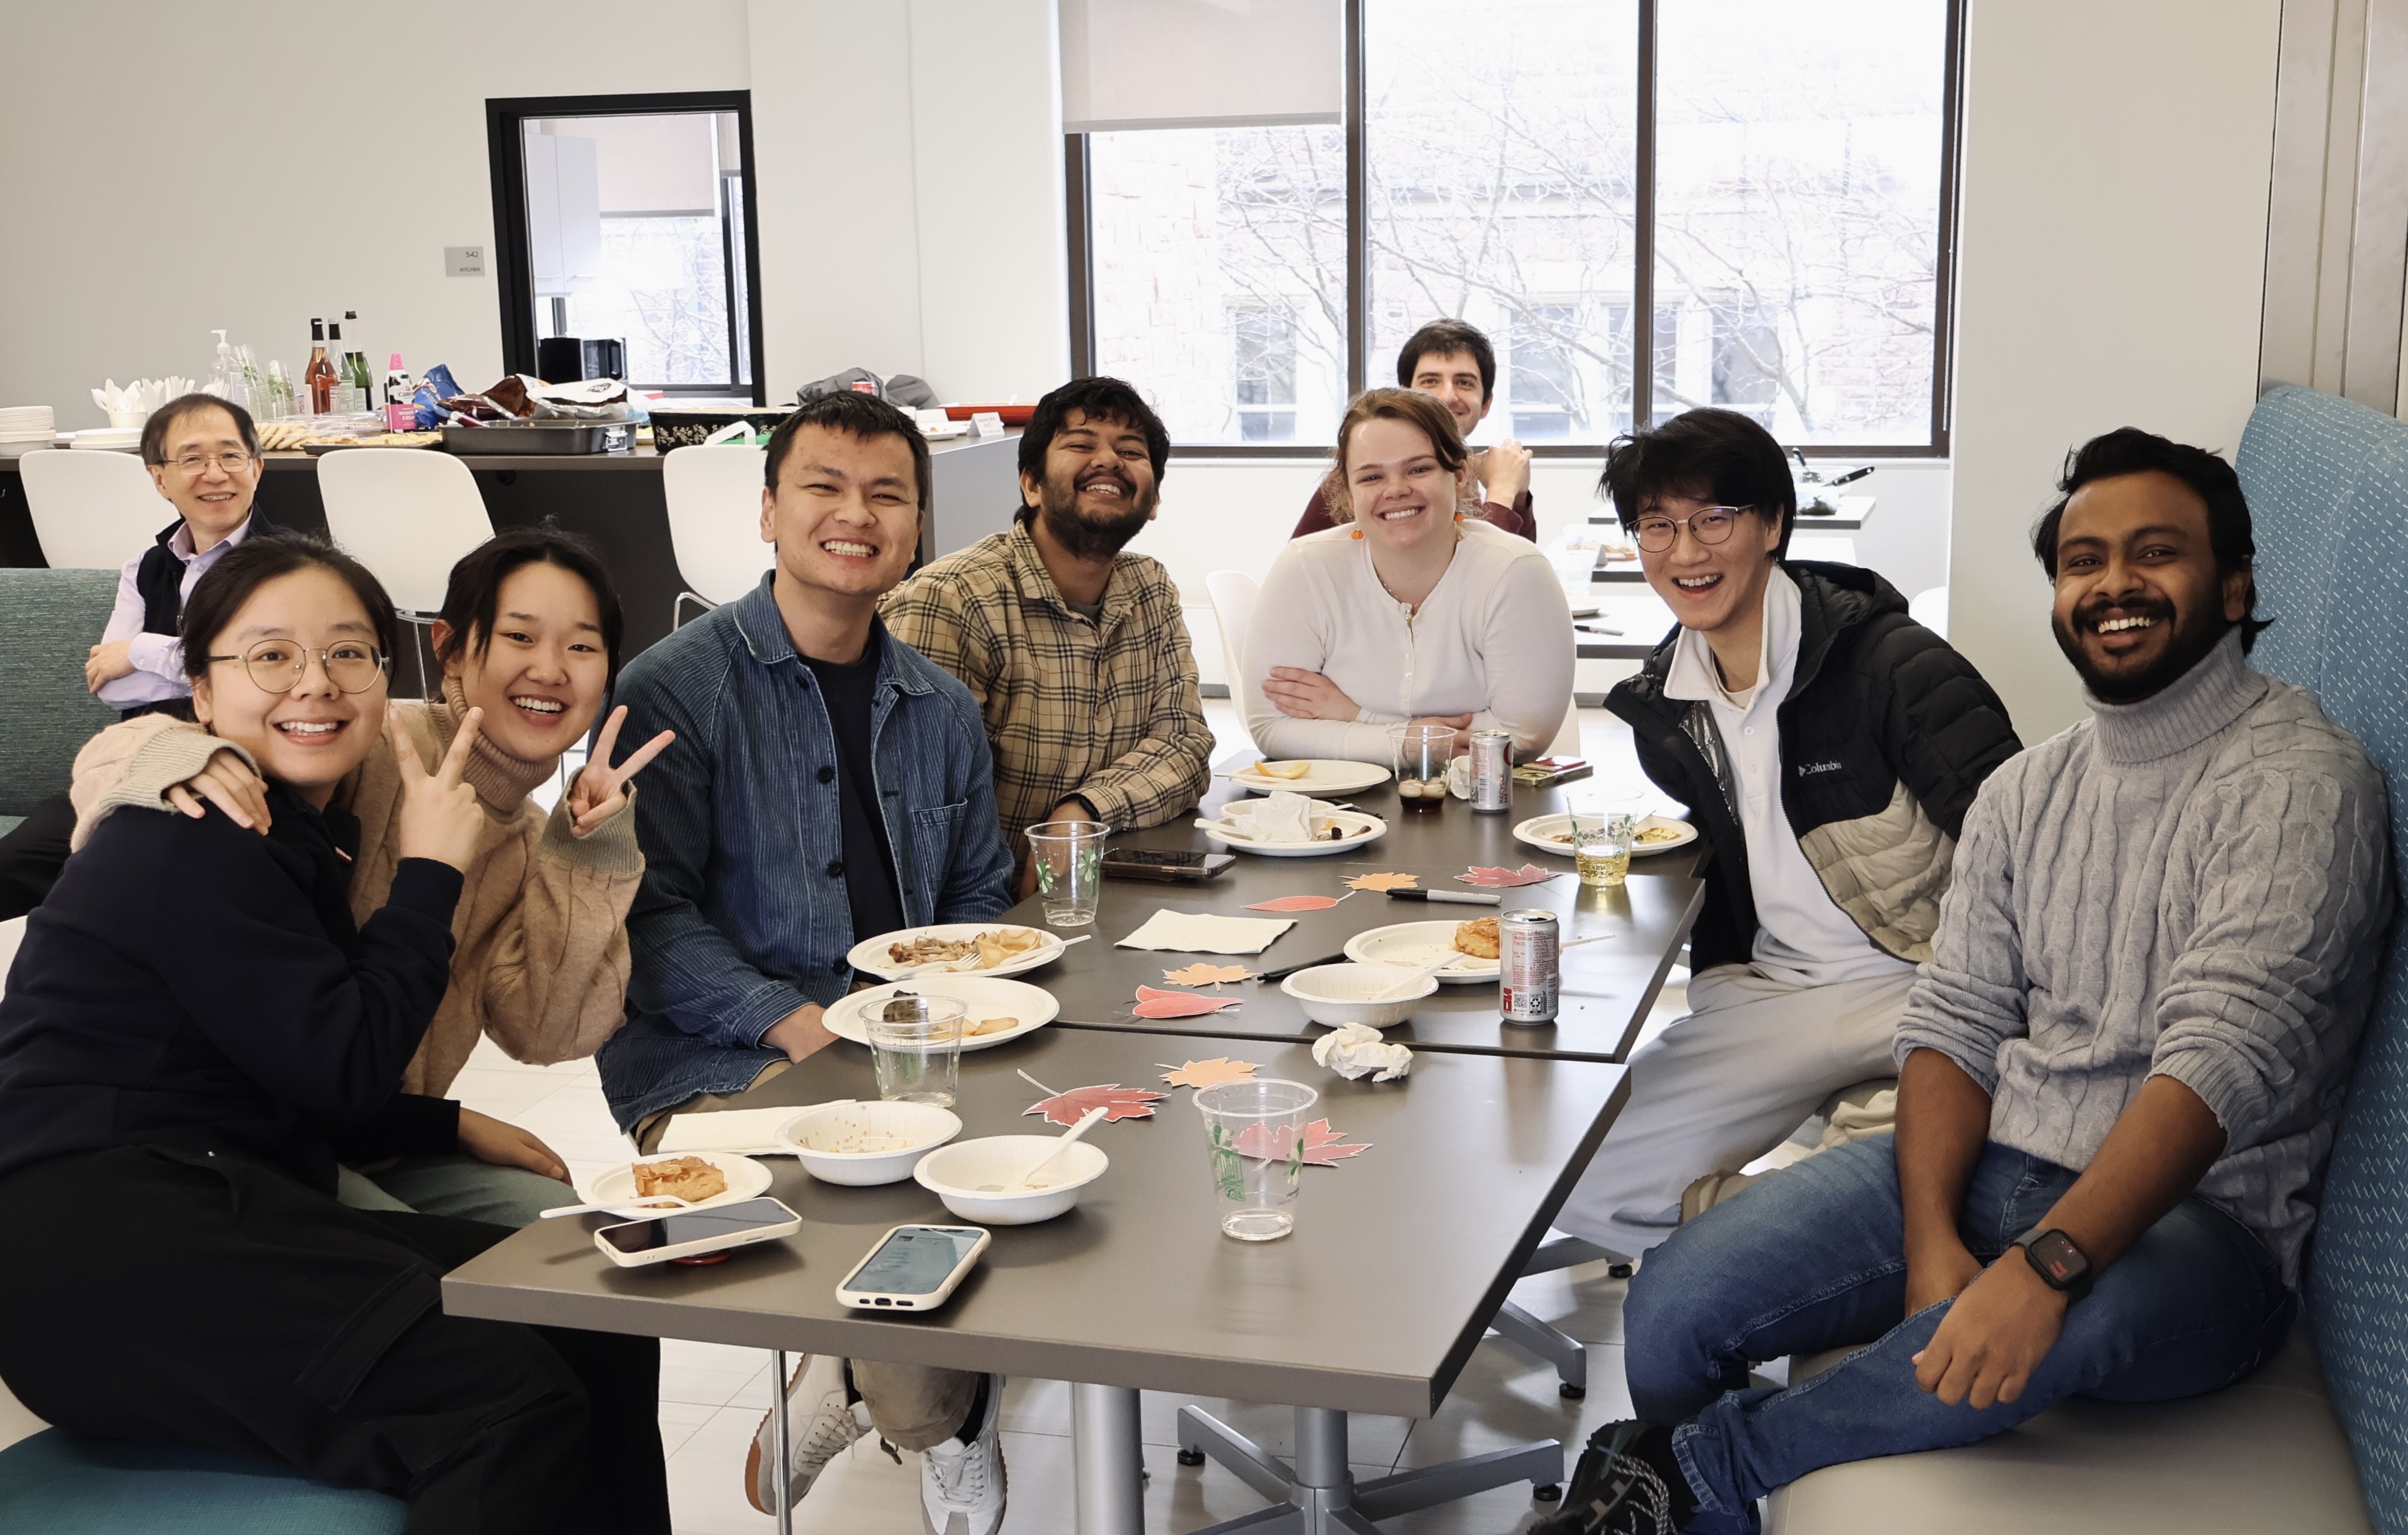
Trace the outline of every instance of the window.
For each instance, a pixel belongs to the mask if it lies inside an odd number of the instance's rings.
[[[1428,320],[1457,316],[1485,330],[1498,351],[1498,398],[1475,441],[1513,435],[1557,452],[1590,452],[1633,423],[1712,403],[1750,413],[1786,443],[1841,452],[1942,452],[1957,0],[1497,0],[1470,10],[1453,0],[1353,0],[1352,107],[1347,127],[1187,127],[1076,135],[1071,141],[1074,347],[1080,367],[1130,378],[1152,395],[1182,445],[1323,445],[1350,391],[1392,380],[1397,347]]]
[[[749,178],[749,96],[737,93],[610,98],[489,101],[507,366],[539,376],[538,343],[559,336],[619,340],[628,383],[647,391],[760,400]]]

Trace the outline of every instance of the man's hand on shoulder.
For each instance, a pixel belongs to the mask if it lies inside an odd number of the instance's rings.
[[[1488,449],[1482,455],[1478,469],[1486,499],[1512,509],[1529,485],[1531,454],[1518,440],[1509,438]]]
[[[1967,1404],[1981,1412],[2000,1401],[2014,1402],[2061,1333],[2068,1298],[2040,1278],[2020,1248],[2014,1248],[1985,1270],[1957,1298],[1926,1348],[1914,1356],[1917,1384],[1950,1406]]]

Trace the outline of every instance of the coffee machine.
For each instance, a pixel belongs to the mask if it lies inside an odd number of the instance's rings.
[[[539,339],[537,344],[537,373],[548,383],[566,383],[585,380],[608,378],[626,381],[624,338],[556,337]]]

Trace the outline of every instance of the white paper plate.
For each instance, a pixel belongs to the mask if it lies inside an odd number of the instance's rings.
[[[848,963],[855,969],[890,981],[905,979],[912,967],[895,964],[889,957],[890,945],[925,936],[946,940],[970,939],[981,933],[1006,930],[1036,933],[1042,940],[1037,949],[1010,958],[992,968],[968,968],[976,963],[975,956],[961,963],[967,968],[953,971],[921,971],[924,978],[948,973],[998,977],[1025,972],[1049,964],[1060,956],[1066,946],[1059,937],[1042,928],[1029,928],[991,921],[987,923],[939,925],[896,930],[858,943],[847,954]]]
[[[1277,857],[1312,857],[1356,849],[1384,835],[1388,825],[1382,819],[1365,812],[1337,810],[1316,800],[1314,817],[1334,820],[1346,834],[1337,839],[1298,843],[1256,841],[1225,822],[1198,822],[1206,838],[1229,850]]]
[[[1572,857],[1574,851],[1568,835],[1570,814],[1560,813],[1532,818],[1515,826],[1513,835],[1520,842],[1559,856]],[[1666,828],[1676,830],[1680,835],[1676,839],[1650,843],[1633,842],[1632,856],[1642,857],[1671,851],[1695,841],[1699,834],[1691,824],[1667,817],[1652,815],[1641,819],[1637,829]]]
[[[1032,984],[975,974],[936,972],[907,982],[892,983],[849,995],[824,1011],[823,1022],[831,1033],[856,1043],[867,1044],[866,1018],[899,992],[960,999],[968,1005],[965,1026],[974,1026],[982,1017],[1011,1016],[1021,1021],[1015,1029],[963,1039],[962,1050],[974,1051],[1010,1042],[1044,1026],[1059,1014],[1058,1001],[1049,993]]]
[[[666,1153],[638,1159],[645,1163],[674,1160],[681,1156],[697,1156],[721,1169],[727,1179],[727,1190],[693,1207],[638,1205],[632,1164],[619,1165],[587,1177],[576,1185],[581,1202],[612,1205],[618,1213],[631,1219],[641,1219],[687,1208],[707,1208],[751,1199],[767,1192],[773,1180],[768,1167],[749,1157],[726,1152],[698,1151],[686,1153]]]
[[[1344,956],[1358,963],[1393,963],[1401,966],[1426,965],[1453,948],[1455,920],[1405,923],[1372,928],[1356,935],[1344,945]],[[1467,954],[1456,964],[1436,972],[1436,979],[1448,984],[1496,983],[1499,976],[1499,960],[1479,958]]]
[[[1310,772],[1296,780],[1263,777],[1251,766],[1229,774],[1232,782],[1251,792],[1265,795],[1283,790],[1315,796],[1350,794],[1385,783],[1391,776],[1390,768],[1372,764],[1335,759],[1302,759],[1310,762]]]

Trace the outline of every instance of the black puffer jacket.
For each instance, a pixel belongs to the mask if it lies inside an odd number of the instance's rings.
[[[1807,858],[1834,901],[1882,950],[1912,963],[1927,959],[1964,815],[1987,774],[2022,750],[2000,699],[1962,654],[1908,616],[1906,600],[1875,572],[1853,566],[1787,561],[1800,594],[1800,645],[1789,694],[1778,709],[1784,811]],[[1667,698],[1663,691],[1680,632],[1676,629],[1650,656],[1640,673],[1612,690],[1607,707],[1633,726],[1641,766],[1656,784],[1686,804],[1710,849],[1707,900],[1692,936],[1692,968],[1750,961],[1758,924],[1727,755],[1708,703]]]

